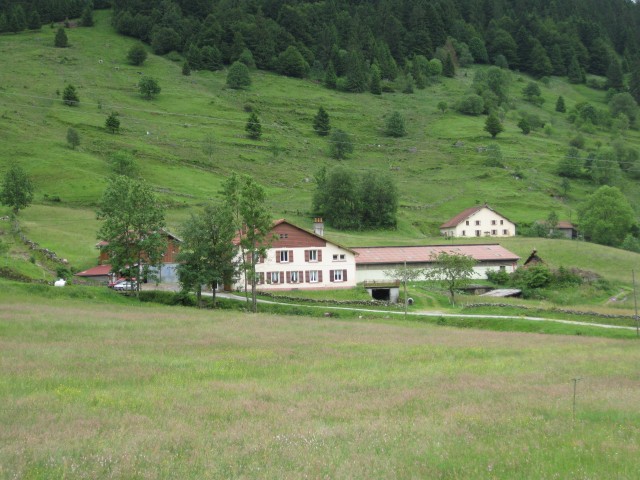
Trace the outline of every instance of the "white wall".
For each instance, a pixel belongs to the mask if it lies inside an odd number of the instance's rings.
[[[487,236],[494,237],[506,237],[515,236],[516,232],[516,228],[514,224],[500,215],[490,209],[485,207],[473,214],[454,228],[442,229],[441,232],[443,235],[459,237],[475,237],[479,236],[483,237]],[[480,231],[480,235],[475,234],[478,229]]]
[[[401,268],[403,265],[358,265],[356,271],[356,279],[357,283],[361,283],[365,281],[385,281],[394,280],[383,273],[387,270]],[[517,264],[509,262],[503,263],[496,263],[476,265],[474,268],[474,279],[486,279],[486,273],[490,270],[499,270],[503,266],[507,273],[514,273]],[[429,264],[422,264],[420,265],[408,265],[409,268],[429,268]]]

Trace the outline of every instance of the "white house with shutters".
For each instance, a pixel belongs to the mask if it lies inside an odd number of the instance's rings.
[[[440,231],[443,236],[452,237],[508,237],[516,235],[516,225],[508,219],[485,204],[468,208],[440,226]]]
[[[325,239],[322,219],[315,219],[313,232],[294,225],[286,220],[281,219],[274,222],[270,235],[272,239],[270,247],[267,251],[266,257],[260,259],[256,266],[258,290],[265,291],[283,291],[297,289],[317,290],[322,289],[349,288],[356,285],[355,262],[355,251]],[[245,287],[245,278],[241,277],[233,287],[242,291]]]

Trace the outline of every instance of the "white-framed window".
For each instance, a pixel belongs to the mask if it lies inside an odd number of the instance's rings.
[[[312,262],[317,262],[318,260],[318,250],[309,250],[309,261]]]
[[[334,282],[342,282],[343,280],[343,271],[341,270],[335,270],[334,273]]]
[[[503,229],[503,235],[508,235],[508,231],[507,229]]]
[[[344,261],[346,257],[345,258],[345,254],[334,254],[333,257],[333,261]]]
[[[491,230],[491,234],[493,235],[497,235],[497,230]]]
[[[469,226],[470,225],[470,221],[468,219],[465,223],[466,226]]]
[[[286,239],[288,238],[288,234],[284,233],[280,234],[279,233],[279,238],[282,239]]]
[[[270,273],[271,279],[271,283],[274,284],[278,284],[280,279],[280,272],[272,272]]]
[[[491,225],[496,225],[496,220],[491,220]]]
[[[312,283],[317,283],[318,281],[318,271],[316,270],[311,270],[313,271],[309,271],[309,282]]]
[[[294,271],[290,272],[290,279],[291,283],[298,283],[299,281],[299,274],[297,271]]]
[[[481,224],[480,221],[481,220],[476,220],[475,223],[476,226],[479,226]]]
[[[502,220],[500,220],[500,225],[503,225],[504,221]]]
[[[279,252],[280,258],[280,263],[288,263],[289,261],[289,251],[287,250],[282,250]]]

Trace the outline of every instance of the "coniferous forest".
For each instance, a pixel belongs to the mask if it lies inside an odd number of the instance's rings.
[[[121,0],[89,2],[82,0],[43,0],[21,1],[2,0],[0,4],[0,32],[39,28],[43,24],[81,16],[86,7],[114,9],[114,25],[120,33],[137,38],[151,45],[155,53],[162,54],[175,50],[186,55],[191,68],[215,70],[238,60],[287,75],[302,77],[314,72],[334,72],[345,79],[344,90],[359,91],[366,87],[360,80],[376,64],[382,79],[393,80],[401,73],[410,73],[416,83],[430,73],[425,59],[439,58],[447,75],[447,65],[467,65],[471,63],[496,63],[540,77],[547,75],[567,76],[575,83],[585,82],[585,73],[605,75],[613,70],[630,71],[634,68],[639,44],[640,6],[629,0],[399,0],[364,1],[242,0],[195,1],[191,0]]]

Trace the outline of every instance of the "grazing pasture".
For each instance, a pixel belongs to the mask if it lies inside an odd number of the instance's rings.
[[[8,286],[0,297],[0,478],[431,478],[466,479],[637,478],[640,449],[640,352],[638,341],[456,329],[428,324],[389,319],[344,320],[151,306],[97,292],[91,302],[57,295],[46,296]],[[573,378],[579,378],[573,419]]]

